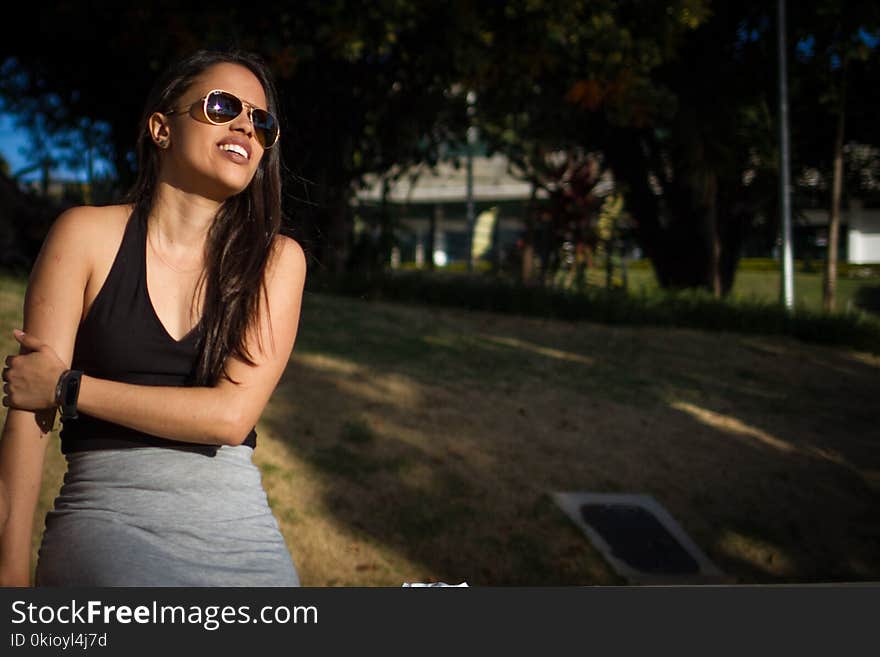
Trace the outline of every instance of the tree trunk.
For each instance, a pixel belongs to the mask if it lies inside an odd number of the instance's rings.
[[[537,192],[537,186],[532,183],[530,198],[526,213],[526,229],[523,238],[523,242],[521,258],[521,282],[527,285],[531,283],[534,275],[535,214],[537,210],[536,204]]]
[[[663,188],[663,207],[649,184],[650,142],[633,131],[611,131],[604,148],[615,178],[627,187],[627,204],[634,220],[636,241],[650,260],[658,283],[663,289],[702,288],[724,297],[732,286],[742,239],[755,211],[733,201],[742,196],[742,189],[714,175],[714,189],[711,202],[695,202],[694,188],[677,177]]]
[[[708,209],[705,203],[695,198],[693,186],[677,180],[666,187],[664,197],[664,216],[651,249],[651,258],[658,282],[666,290],[698,288],[711,291],[711,247],[713,240],[712,231],[709,227]],[[637,230],[637,237],[642,237]]]
[[[439,202],[434,205],[433,210],[430,216],[427,240],[427,249],[426,260],[429,272],[435,269],[434,253],[436,246],[436,236],[438,224],[442,222],[443,214],[443,207]]]
[[[722,274],[720,266],[721,258],[721,244],[716,224],[716,230],[713,234],[712,253],[711,255],[713,271],[712,278],[712,289],[714,298],[721,299],[724,292],[724,287],[722,279]],[[713,206],[712,214],[716,215],[716,210]]]
[[[382,182],[382,195],[380,205],[380,216],[379,237],[378,242],[375,246],[376,251],[371,262],[372,274],[381,274],[387,266],[390,266],[391,252],[394,238],[393,233],[393,223],[391,215],[391,209],[388,202],[388,197],[390,193],[390,181],[388,176],[384,176]]]
[[[664,287],[662,259],[664,254],[664,231],[660,224],[658,200],[649,186],[645,150],[638,134],[631,130],[609,130],[603,150],[606,154],[611,169],[616,179],[628,188],[626,202],[635,223],[636,240],[651,263],[659,284]]]
[[[830,217],[828,232],[827,254],[823,285],[823,310],[830,312],[834,310],[836,299],[837,265],[843,171],[843,150],[845,119],[845,76],[844,78],[843,87],[834,146],[833,163],[833,175]],[[844,66],[844,77],[847,68]]]
[[[719,234],[718,215],[718,204],[717,175],[710,172],[706,192],[706,223],[708,230],[709,268],[708,277],[711,291],[715,299],[720,299],[722,295],[721,256],[721,243]]]
[[[350,224],[348,220],[348,199],[343,196],[332,200],[332,204],[329,209],[330,215],[330,226],[329,235],[330,239],[329,250],[330,270],[338,276],[344,273],[350,249]]]
[[[613,278],[613,241],[608,239],[605,243],[606,262],[605,273],[605,286],[606,290],[610,290],[612,288]]]

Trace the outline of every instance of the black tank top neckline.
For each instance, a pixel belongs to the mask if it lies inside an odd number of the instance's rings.
[[[72,368],[84,371],[88,376],[140,385],[173,386],[194,386],[200,339],[203,331],[203,317],[181,340],[175,340],[167,331],[156,313],[149,296],[146,279],[146,217],[136,209],[128,219],[118,251],[105,281],[80,324],[75,341]],[[67,453],[96,449],[154,446],[166,447],[213,454],[218,447],[171,440],[144,433],[80,413],[78,419],[65,421],[60,435],[62,452]],[[256,447],[256,432],[252,429],[244,441],[245,445]]]
[[[142,292],[150,313],[156,324],[159,330],[163,332],[168,339],[176,344],[180,344],[190,340],[195,340],[199,333],[204,317],[200,317],[199,321],[183,336],[179,339],[174,339],[160,319],[150,296],[147,277],[146,247],[147,238],[147,229],[146,222],[143,222],[144,246],[143,268],[141,274],[141,279],[143,283],[143,288]]]

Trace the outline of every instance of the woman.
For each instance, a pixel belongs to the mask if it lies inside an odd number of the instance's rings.
[[[3,404],[10,407],[0,444],[0,477],[8,491],[10,511],[0,542],[0,584],[28,586],[32,524],[49,430],[60,407],[63,426],[60,443],[69,464],[65,482],[48,517],[35,573],[38,586],[297,586],[298,576],[266,499],[258,470],[252,462],[256,423],[289,360],[297,331],[306,266],[302,248],[281,234],[281,192],[276,93],[266,67],[253,55],[201,51],[176,65],[159,80],[148,98],[138,140],[139,175],[125,205],[75,208],[64,212],[53,224],[32,271],[25,300],[24,333],[16,332],[22,354],[5,359]]]

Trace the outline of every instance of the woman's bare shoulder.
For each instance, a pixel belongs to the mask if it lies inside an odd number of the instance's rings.
[[[74,270],[81,266],[86,280],[90,280],[95,271],[108,270],[122,239],[127,219],[131,212],[130,206],[114,205],[110,206],[77,206],[65,210],[55,219],[47,235],[42,248],[43,257],[58,261],[63,257],[66,265]]]
[[[304,251],[300,244],[293,238],[280,234],[275,237],[273,244],[273,252],[270,259],[272,274],[272,278],[277,278],[289,282],[291,278],[304,278],[306,270],[306,260]]]
[[[131,205],[108,205],[106,206],[76,206],[67,209],[60,214],[53,224],[52,228],[53,232],[63,232],[67,238],[73,238],[90,241],[103,235],[106,239],[107,234],[123,229],[132,209]]]
[[[111,262],[120,244],[127,220],[131,212],[131,207],[124,205],[110,205],[108,206],[76,206],[63,211],[52,224],[44,246],[44,250],[62,249],[72,256],[76,255],[90,273],[108,258]]]

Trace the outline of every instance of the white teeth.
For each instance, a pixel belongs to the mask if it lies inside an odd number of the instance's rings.
[[[234,152],[248,159],[248,153],[243,147],[236,144],[221,144],[219,149],[226,151]]]

